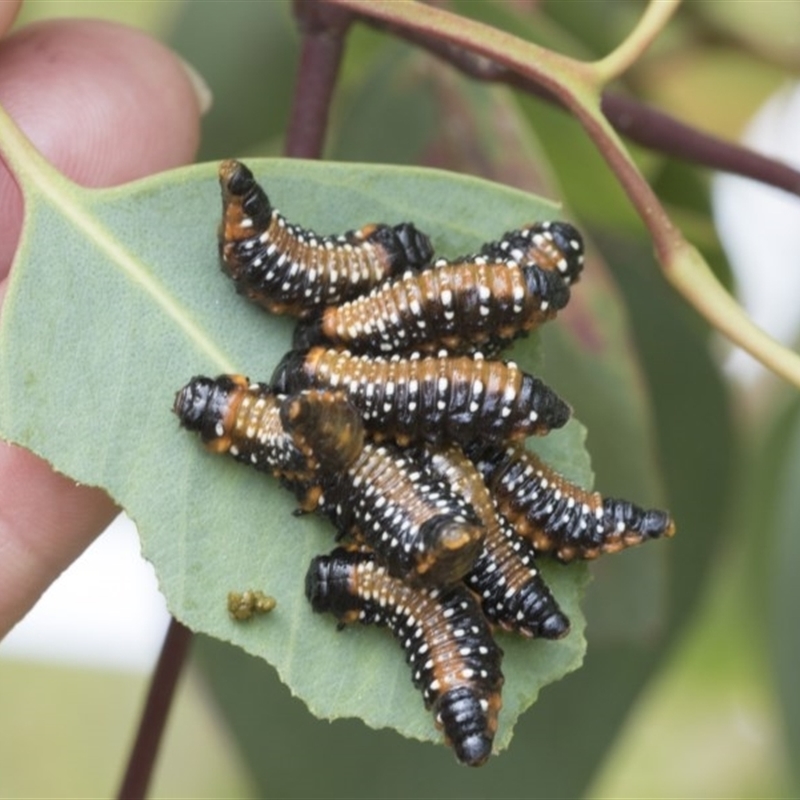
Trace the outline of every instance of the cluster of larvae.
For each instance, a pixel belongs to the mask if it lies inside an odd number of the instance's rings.
[[[491,632],[497,627],[527,637],[557,639],[568,634],[570,623],[537,570],[537,558],[546,554],[562,562],[590,558],[675,533],[669,514],[589,492],[567,481],[524,447],[525,439],[564,426],[571,408],[538,378],[497,357],[504,346],[553,317],[566,304],[584,263],[580,234],[566,222],[537,222],[485,245],[479,253],[451,260],[434,260],[429,238],[410,223],[370,225],[338,236],[321,236],[286,222],[243,163],[226,160],[219,169],[224,211],[218,239],[222,266],[241,293],[273,313],[298,316],[293,348],[280,362],[269,383],[257,383],[238,375],[193,378],[176,396],[174,408],[185,428],[198,432],[206,446],[275,476],[296,496],[300,509],[329,517],[343,545],[311,562],[304,589],[314,611],[332,613],[339,622],[386,625],[403,647],[415,683],[460,763],[480,766],[490,755],[501,705],[502,653]]]

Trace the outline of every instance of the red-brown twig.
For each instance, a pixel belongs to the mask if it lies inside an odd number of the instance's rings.
[[[145,705],[123,779],[117,797],[121,800],[141,800],[146,796],[175,689],[189,650],[192,634],[190,630],[173,618],[170,623],[151,682]]]
[[[678,4],[678,0],[651,0],[632,34],[606,57],[593,63],[577,61],[483,24],[428,5],[402,0],[326,0],[326,4],[381,25],[390,25],[407,35],[437,39],[442,47],[460,49],[532,84],[564,106],[580,123],[621,184],[652,237],[659,263],[667,279],[714,327],[773,371],[800,388],[800,356],[778,343],[754,324],[716,278],[698,251],[690,245],[669,218],[658,198],[640,172],[601,108],[602,93],[606,83],[630,66],[663,27]]]
[[[284,151],[287,156],[303,158],[320,158],[323,150],[330,105],[337,78],[346,33],[351,17],[348,12],[308,0],[296,0],[294,8],[302,34],[302,45]]]
[[[680,121],[666,113],[648,106],[635,98],[606,90],[602,94],[601,108],[616,131],[629,140],[649,149],[712,169],[724,171],[750,178],[800,196],[800,171],[784,163],[762,155],[738,144],[721,139]],[[391,33],[423,48],[437,57],[449,63],[468,76],[485,82],[502,83],[563,107],[559,99],[536,83],[486,57],[477,57],[470,51],[441,40],[439,37],[371,18],[361,16],[360,20],[371,26]]]

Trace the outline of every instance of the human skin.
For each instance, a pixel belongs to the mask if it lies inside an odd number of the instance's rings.
[[[208,101],[207,90],[180,59],[162,45],[138,31],[115,24],[97,21],[59,20],[28,26],[0,40],[0,103],[46,159],[68,177],[81,185],[99,187],[116,185],[191,162],[199,143],[199,119]],[[113,519],[119,509],[101,489],[78,485],[54,471],[44,462],[24,449],[0,443],[0,639],[26,614],[43,592]],[[22,197],[10,173],[0,159],[0,314],[23,217]],[[5,36],[21,3],[3,0],[0,4],[0,35]]]

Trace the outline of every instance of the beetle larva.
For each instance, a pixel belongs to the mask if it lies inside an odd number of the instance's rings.
[[[377,440],[392,438],[402,446],[414,441],[467,443],[475,439],[486,441],[518,440],[533,434],[542,435],[565,424],[570,416],[570,407],[539,379],[520,370],[514,362],[493,361],[473,356],[440,356],[387,359],[353,355],[348,352],[316,347],[307,352],[293,351],[286,355],[273,374],[271,384],[276,391],[286,393],[305,388],[329,389],[343,392],[361,414],[365,425]]]
[[[613,553],[649,540],[675,535],[675,523],[667,512],[655,509],[644,509],[628,501],[604,497],[597,492],[590,492],[575,485],[553,470],[534,454],[521,446],[510,444],[503,447],[491,446],[472,449],[470,453],[490,490],[499,510],[521,534],[529,539],[537,551],[550,553],[563,562],[579,559],[592,559],[603,553]]]
[[[484,352],[491,355],[513,340],[552,318],[569,301],[570,289],[558,271],[544,269],[535,264],[520,266],[514,261],[476,256],[471,261],[460,263],[436,262],[433,268],[392,279],[362,296],[341,305],[324,309],[318,317],[300,323],[295,333],[295,347],[302,348],[325,343],[345,347],[355,352],[385,354],[415,351],[436,352],[441,349],[454,353]]]
[[[412,582],[429,585],[451,583],[461,578],[470,568],[481,550],[484,531],[470,505],[443,482],[436,479],[409,454],[392,445],[381,445],[366,440],[358,456],[343,469],[318,469],[313,481],[322,487],[319,510],[329,517],[342,535],[348,535],[372,548],[391,573]],[[306,411],[308,392],[287,397],[282,413],[285,428],[310,446],[312,454],[318,446],[326,447],[318,419]]]
[[[445,481],[469,502],[484,526],[486,533],[482,551],[464,581],[479,597],[483,611],[488,620],[506,630],[520,633],[525,636],[553,639],[562,637],[569,632],[570,624],[537,569],[535,550],[528,540],[516,533],[512,526],[497,511],[489,491],[476,467],[458,446],[452,445],[440,448],[421,448],[419,458],[438,477]]]
[[[460,762],[472,766],[482,765],[491,753],[500,708],[503,679],[501,668],[502,651],[495,642],[476,602],[464,586],[457,585],[445,590],[412,587],[387,573],[370,553],[349,551],[339,548],[329,555],[314,558],[306,576],[306,594],[315,612],[331,612],[342,623],[374,624],[387,626],[404,649],[415,686],[422,691],[426,708],[433,711],[437,727],[441,728]]]
[[[410,223],[402,223],[392,227],[384,224],[373,224],[335,236],[323,236],[288,223],[270,201],[250,170],[238,161],[228,160],[220,164],[219,175],[222,192],[223,216],[219,231],[219,249],[223,268],[234,281],[240,292],[273,313],[304,316],[317,309],[356,297],[390,277],[428,265],[433,253],[429,238]]]
[[[196,376],[176,394],[174,410],[185,428],[199,432],[206,448],[217,453],[228,453],[238,460],[248,463],[258,469],[276,474],[286,473],[307,476],[314,466],[306,454],[298,449],[293,439],[283,428],[280,418],[280,398],[264,384],[253,384],[243,375],[222,375],[216,378]]]
[[[216,378],[195,377],[176,395],[174,410],[185,428],[199,432],[206,447],[213,452],[230,454],[237,460],[281,478],[299,497],[303,509],[312,510],[317,506],[320,491],[316,478],[320,469],[337,470],[343,468],[362,451],[364,434],[363,426],[357,413],[341,396],[334,393],[318,393],[306,406],[323,421],[318,424],[327,431],[325,441],[312,449],[302,440],[286,429],[281,418],[281,411],[285,398],[276,394],[265,383],[252,383],[242,375],[222,375]],[[301,498],[301,485],[307,496]]]

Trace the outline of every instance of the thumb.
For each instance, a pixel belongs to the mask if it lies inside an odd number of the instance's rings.
[[[199,117],[208,101],[208,91],[175,54],[138,31],[105,22],[63,20],[31,26],[0,42],[0,101],[44,157],[74,181],[89,186],[111,186],[192,161],[199,141]],[[117,510],[102,490],[80,486],[52,471],[45,462],[18,448],[0,443],[0,614],[0,638],[30,609],[44,590],[112,519]],[[22,222],[22,198],[6,168],[0,162],[0,302]]]

